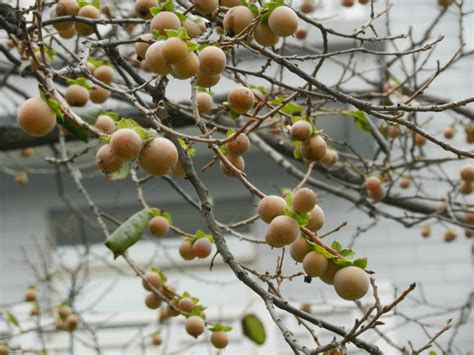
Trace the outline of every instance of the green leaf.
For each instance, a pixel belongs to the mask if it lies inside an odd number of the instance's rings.
[[[197,230],[194,237],[193,242],[198,239],[205,238],[214,243],[214,239],[213,236],[206,233],[200,230]]]
[[[199,48],[199,44],[196,43],[192,41],[186,41],[186,44],[189,51],[192,52],[197,51]],[[199,87],[198,90],[199,92]]]
[[[91,57],[89,57],[88,60],[89,63],[93,65],[94,65],[95,68],[97,68],[101,66],[112,66],[112,63],[108,61],[106,61],[96,60],[95,58]]]
[[[110,142],[110,135],[105,135],[103,136],[102,136],[99,138],[101,141],[102,142],[105,144],[109,144]]]
[[[178,31],[173,29],[165,29],[165,32],[168,38],[177,37],[178,37]]]
[[[180,12],[175,12],[175,14],[179,19],[182,24],[186,19],[187,17],[185,15]]]
[[[343,111],[342,113],[347,116],[354,118],[354,125],[363,131],[369,132],[373,131],[364,112],[359,110],[360,111]]]
[[[368,262],[367,258],[361,258],[353,261],[352,265],[358,267],[362,269],[366,269],[368,264]]]
[[[168,11],[173,12],[175,8],[175,5],[173,0],[168,0],[162,5],[161,6],[161,10],[164,11]]]
[[[118,122],[120,119],[119,115],[116,113],[112,111],[109,111],[101,110],[98,116],[101,115],[106,115],[110,117],[116,122]]]
[[[168,221],[171,226],[172,222],[172,219],[170,213],[163,211],[157,208],[150,208],[150,212],[153,217],[155,217],[159,216],[163,217],[168,220]]]
[[[57,116],[57,120],[59,124],[65,128],[74,136],[86,143],[89,142],[90,135],[89,130],[78,127],[72,123],[68,120],[61,117]]]
[[[161,13],[161,9],[158,7],[153,7],[149,9],[149,10],[153,17],[157,15],[160,11]]]
[[[126,162],[124,162],[121,167],[118,171],[114,173],[109,175],[110,182],[111,181],[121,180],[127,178],[130,172],[131,164],[130,160]],[[110,136],[107,136],[109,139],[110,140]]]
[[[136,213],[130,217],[115,230],[106,240],[105,244],[113,253],[115,258],[121,255],[125,252],[141,238],[144,233],[150,218],[150,212],[145,209]]]
[[[294,158],[297,159],[301,159],[302,156],[300,148],[301,144],[301,142],[299,141],[293,141],[294,148],[293,153]]]
[[[151,270],[152,272],[157,273],[160,277],[161,282],[162,284],[166,283],[168,279],[167,278],[165,274],[160,270],[155,267],[152,267]]]
[[[140,127],[138,123],[132,119],[121,118],[117,125],[117,129],[119,129],[128,128],[133,129],[137,127]]]
[[[219,323],[214,323],[211,328],[208,329],[211,331],[221,331],[230,332],[233,328],[229,326],[225,326]]]
[[[345,248],[339,251],[339,252],[344,258],[349,259],[356,255],[356,253],[349,249]]]
[[[337,251],[340,251],[342,249],[342,245],[338,242],[337,241],[334,241],[331,243],[331,247]]]
[[[287,114],[290,115],[295,115],[293,114],[299,113],[303,110],[303,106],[301,105],[294,104],[290,102],[290,103],[285,104],[281,109],[282,112]]]
[[[185,40],[189,39],[189,37],[187,33],[187,31],[185,27],[180,27],[177,32],[177,37],[183,40]]]
[[[67,82],[68,86],[76,84],[84,87],[89,90],[91,88],[87,79],[83,77],[79,77],[75,79],[68,79]]]
[[[266,332],[263,324],[259,318],[254,314],[247,314],[242,318],[241,323],[244,335],[249,339],[258,345],[264,344],[266,339]]]
[[[313,242],[308,240],[308,242],[312,247],[315,251],[321,254],[328,259],[333,259],[337,257],[331,253],[321,246]]]
[[[63,118],[63,113],[61,110],[61,104],[57,101],[53,99],[47,99],[47,102],[50,108],[55,112],[57,118],[58,117]]]
[[[293,193],[290,191],[288,191],[285,197],[285,200],[287,204],[287,206],[292,206],[293,204]]]
[[[10,323],[16,325],[14,326],[20,327],[20,326],[19,322],[17,318],[14,314],[9,311],[6,311],[5,314],[7,318],[7,319]]]
[[[236,131],[232,128],[229,128],[226,132],[226,137],[228,137],[234,134],[235,132]]]

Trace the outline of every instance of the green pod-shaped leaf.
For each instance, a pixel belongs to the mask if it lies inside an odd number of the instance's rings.
[[[264,326],[260,319],[254,314],[247,314],[242,318],[241,322],[243,330],[243,334],[252,341],[259,345],[263,345],[266,339],[266,334]]]
[[[126,250],[140,239],[144,233],[146,227],[151,216],[150,212],[145,209],[136,213],[130,217],[113,232],[106,240],[105,244],[113,253],[115,258],[123,254]]]

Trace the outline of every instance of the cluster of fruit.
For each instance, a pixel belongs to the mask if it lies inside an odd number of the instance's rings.
[[[341,5],[346,7],[350,7],[354,6],[354,5],[356,1],[354,0],[341,0]],[[359,3],[363,5],[367,4],[371,0],[359,0]]]
[[[474,165],[472,164],[467,164],[462,167],[460,174],[462,181],[460,187],[460,192],[465,195],[468,195],[472,193],[474,184]]]
[[[50,19],[53,19],[65,16],[75,16],[82,17],[93,20],[96,20],[100,18],[100,12],[98,8],[90,4],[85,4],[82,8],[76,0],[59,0],[55,7],[53,7],[49,15]],[[76,35],[85,36],[91,35],[94,31],[94,27],[84,22],[72,21],[63,21],[54,23],[53,25],[63,39],[70,39],[76,37]]]
[[[224,153],[226,158],[236,169],[240,171],[244,171],[245,167],[245,162],[242,156],[249,150],[250,146],[250,142],[248,137],[244,133],[240,133],[226,143],[222,150]],[[236,176],[236,173],[230,169],[221,161],[220,164],[220,168],[224,175],[229,176]]]
[[[103,104],[111,95],[110,91],[96,84],[91,85],[83,78],[79,78],[75,80],[69,80],[69,85],[65,93],[65,97],[68,104],[71,106],[81,107],[86,105],[89,100],[97,104]],[[95,78],[105,84],[111,84],[114,78],[114,72],[111,66],[107,65],[101,65],[96,68],[90,61],[88,64],[88,69]]]

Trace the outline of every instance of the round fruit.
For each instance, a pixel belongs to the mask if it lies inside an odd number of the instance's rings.
[[[19,110],[17,118],[19,126],[28,134],[34,136],[42,136],[52,131],[56,123],[56,114],[49,106],[47,102],[39,98],[30,98],[22,104]]]
[[[227,8],[235,7],[241,5],[241,1],[239,0],[220,0],[220,6],[229,7]]]
[[[195,22],[189,19],[186,19],[182,24],[182,25],[186,30],[187,33],[190,38],[195,38],[199,36],[202,32],[200,26]]]
[[[274,46],[278,43],[279,39],[279,37],[271,31],[269,26],[266,24],[260,22],[256,27],[254,33],[254,35],[255,41],[259,44],[263,46],[270,47]]]
[[[219,5],[219,1],[217,0],[192,0],[195,9],[200,13],[204,15],[209,15],[213,13],[218,7]]]
[[[106,89],[102,87],[97,85],[93,85],[89,91],[90,99],[93,103],[99,104],[103,103],[111,96],[111,92]]]
[[[58,315],[62,320],[66,319],[66,317],[70,314],[70,310],[69,306],[65,305],[63,305],[59,307],[57,311]]]
[[[140,137],[134,130],[128,128],[124,128],[116,131],[111,135],[110,140],[110,144],[112,152],[114,155],[123,160],[132,160],[136,159],[139,155],[143,145],[142,141]]]
[[[460,173],[462,179],[468,182],[473,182],[474,180],[474,165],[472,164],[467,164],[463,166]]]
[[[221,330],[219,331],[213,331],[210,339],[213,346],[218,349],[223,349],[228,345],[229,341],[227,332]]]
[[[220,78],[220,74],[214,75],[210,75],[199,72],[197,78],[197,85],[201,87],[207,87],[205,88],[211,87],[215,85],[219,82]]]
[[[361,298],[366,295],[369,289],[369,279],[365,271],[360,268],[353,266],[348,266],[337,271],[334,277],[334,281],[333,281],[336,293],[342,298],[346,300],[356,300]]]
[[[438,0],[438,4],[443,7],[447,7],[453,3],[455,1],[453,0]]]
[[[473,191],[473,184],[472,182],[462,181],[461,185],[460,186],[460,192],[465,195],[468,195],[472,193]]]
[[[290,133],[293,139],[300,141],[305,141],[311,138],[312,132],[312,125],[308,122],[304,120],[299,120],[292,125],[290,129]]]
[[[79,6],[75,0],[59,0],[57,4],[55,9],[57,16],[73,16],[77,14],[79,10]]]
[[[195,316],[191,316],[186,320],[185,327],[187,333],[192,336],[196,338],[204,332],[205,326],[205,322],[201,317]]]
[[[317,196],[315,192],[310,189],[306,188],[300,188],[294,193],[293,198],[293,208],[296,212],[301,213],[306,213],[311,211],[315,207],[317,200]]]
[[[160,35],[166,35],[165,29],[178,30],[181,25],[179,18],[172,12],[166,11],[161,11],[155,16],[153,18],[151,22],[151,31],[155,30],[159,32]]]
[[[421,147],[425,145],[427,141],[426,137],[423,136],[417,133],[415,135],[415,145],[419,147]]]
[[[64,39],[69,39],[74,38],[77,34],[76,28],[75,25],[71,25],[70,28],[60,31],[58,31],[59,36]]]
[[[159,308],[162,302],[160,298],[153,293],[148,293],[145,299],[145,303],[147,307],[151,309],[155,309]]]
[[[9,353],[9,347],[7,345],[1,344],[0,345],[0,355],[8,355]]]
[[[227,146],[228,153],[232,155],[242,155],[246,153],[249,149],[250,147],[250,143],[249,139],[246,134],[241,133],[236,137],[228,142],[227,142],[226,146]]]
[[[466,229],[464,232],[465,232],[465,237],[468,238],[472,238],[474,235],[474,231]]]
[[[176,64],[184,59],[188,54],[188,48],[185,41],[177,37],[172,37],[164,41],[161,52],[163,58],[170,64]]]
[[[157,346],[161,345],[162,343],[162,339],[160,334],[158,333],[152,335],[152,345]]]
[[[429,226],[423,226],[421,230],[421,233],[422,237],[427,238],[431,235],[431,230]]]
[[[310,219],[306,227],[307,228],[312,231],[315,232],[322,228],[324,224],[325,220],[325,216],[323,211],[320,206],[316,205],[310,212]]]
[[[365,181],[365,187],[366,187],[368,191],[376,191],[381,189],[381,183],[379,178],[375,176],[369,176]]]
[[[96,79],[104,83],[108,84],[112,82],[114,77],[114,73],[113,68],[107,65],[102,65],[94,70],[93,74]]]
[[[381,189],[373,191],[369,191],[369,197],[375,201],[382,201],[385,197],[385,193],[383,189],[381,187]]]
[[[342,0],[341,2],[342,6],[348,7],[352,7],[354,5],[355,1],[353,0]]]
[[[295,33],[295,37],[300,40],[304,40],[307,36],[307,30],[303,28],[299,28]]]
[[[202,114],[207,114],[211,109],[213,105],[213,99],[211,95],[206,92],[198,92],[196,96],[197,104],[199,113]]]
[[[171,73],[172,69],[171,65],[163,58],[162,52],[164,41],[156,42],[154,44],[150,45],[146,52],[145,56],[145,60],[146,64],[151,71],[158,74],[162,75],[166,75]]]
[[[474,224],[474,213],[473,211],[470,211],[466,212],[464,217],[465,223],[470,224]]]
[[[110,174],[115,172],[119,170],[122,166],[123,162],[121,159],[117,158],[115,154],[112,152],[110,144],[106,144],[99,148],[96,154],[96,163],[99,168],[102,172],[106,174]]]
[[[28,288],[25,294],[25,301],[30,302],[36,302],[38,297],[37,291],[36,288]]]
[[[185,297],[185,298],[180,299],[178,303],[178,306],[181,311],[189,313],[194,309],[195,305],[194,301],[190,298],[189,297]]]
[[[79,9],[77,16],[81,17],[85,17],[91,19],[99,19],[100,15],[99,11],[98,9],[91,5],[87,5]],[[84,23],[78,22],[75,23],[76,29],[78,34],[82,36],[87,36],[91,35],[94,31],[94,27],[90,25]]]
[[[454,131],[453,127],[448,127],[443,130],[443,134],[446,139],[451,139],[453,138],[455,134],[455,129]]]
[[[183,60],[172,66],[172,73],[175,78],[183,80],[190,78],[198,74],[199,70],[199,60],[197,56],[194,52],[189,52],[187,56]]]
[[[165,282],[165,283],[160,290],[163,295],[168,298],[172,298],[174,297],[176,293],[176,289],[173,285],[168,282]]]
[[[137,0],[135,4],[135,14],[139,17],[143,19],[151,19],[153,16],[150,11],[150,9],[154,7],[158,7],[158,1],[156,0]]]
[[[15,183],[21,186],[25,186],[28,182],[28,174],[24,171],[20,172],[18,172],[15,176]]]
[[[400,178],[400,182],[399,183],[401,188],[406,189],[410,186],[410,178],[405,176],[404,176]]]
[[[231,109],[236,113],[243,114],[249,111],[253,107],[254,103],[254,95],[251,89],[244,87],[238,87],[230,90],[228,94],[227,100]]]
[[[37,303],[33,303],[35,304],[32,304],[31,310],[30,312],[31,316],[38,316],[40,313],[40,309],[38,304]]]
[[[66,21],[62,22],[54,23],[53,26],[57,31],[69,31],[73,28],[75,28],[75,23],[71,21]],[[50,12],[49,17],[50,19],[54,19],[58,17],[57,12],[56,14],[56,9],[54,9]]]
[[[175,177],[181,178],[185,176],[186,176],[186,174],[180,162],[178,161],[174,168],[173,168],[172,172]]]
[[[228,155],[226,155],[227,160],[238,170],[242,172],[244,171],[245,167],[245,163],[244,159],[240,156]],[[220,164],[220,168],[223,173],[227,176],[232,177],[236,176],[236,173],[230,169],[221,161]]]
[[[287,206],[286,201],[282,197],[274,195],[269,195],[260,200],[258,207],[258,215],[264,222],[269,223],[276,217],[284,214],[285,209]]]
[[[320,161],[321,164],[327,167],[330,167],[336,164],[338,160],[338,155],[337,151],[328,149],[324,157]]]
[[[156,176],[162,176],[170,172],[178,162],[178,152],[174,144],[169,139],[160,137],[152,140],[148,145],[144,147],[139,157],[139,163],[142,168],[143,169],[150,174]]]
[[[106,115],[99,115],[96,120],[95,125],[95,127],[105,133],[112,133],[116,128],[116,124],[115,122],[110,116]]]
[[[201,72],[208,75],[215,75],[220,74],[224,71],[226,64],[226,56],[224,52],[219,48],[215,46],[208,46],[199,53],[200,71]]]
[[[155,272],[148,272],[144,274],[144,279],[142,282],[143,287],[148,291],[152,292],[152,287],[151,289],[150,285],[159,290],[161,286],[161,279],[159,275]],[[144,281],[146,280],[147,282]]]
[[[179,248],[179,252],[181,256],[184,260],[192,260],[196,257],[192,249],[192,247],[193,245],[191,241],[187,240],[183,240]]]
[[[387,130],[388,137],[392,139],[394,139],[400,136],[401,131],[399,126],[390,125]]]
[[[304,237],[299,237],[291,244],[290,249],[290,254],[293,259],[297,262],[302,262],[305,256],[311,249],[310,244],[308,244],[308,243]]]
[[[306,254],[304,258],[302,263],[305,273],[312,277],[318,277],[322,275],[326,272],[328,261],[323,255],[315,251],[311,251]]]
[[[31,147],[25,147],[27,148],[22,148],[20,151],[21,156],[27,158],[35,154],[35,149]]]
[[[452,230],[447,230],[445,233],[444,237],[444,241],[446,242],[450,242],[454,241],[457,237],[457,235],[456,231]]]
[[[165,235],[168,232],[169,228],[169,223],[167,219],[165,217],[161,216],[155,216],[150,220],[148,225],[150,230],[152,234],[158,237]]]
[[[88,89],[82,86],[77,84],[75,84],[68,86],[68,87],[65,94],[66,101],[67,101],[69,105],[74,106],[82,107],[86,104],[90,97],[90,95]]]
[[[252,11],[248,8],[241,5],[233,7],[228,11],[224,17],[223,22],[225,33],[231,36],[237,35],[241,33],[245,29],[249,26],[254,17]]]
[[[300,11],[303,13],[308,14],[314,11],[315,7],[314,1],[308,0],[304,0],[300,6]]]
[[[312,161],[318,161],[324,158],[327,151],[327,147],[326,143],[324,139],[321,135],[312,136],[309,140],[303,141],[300,147],[301,153],[303,156],[305,158]]]
[[[367,4],[369,1],[370,0],[359,0],[359,3],[363,5]]]
[[[135,45],[135,50],[138,58],[143,59],[145,58],[145,55],[147,51],[150,46],[150,43],[142,42],[136,42]],[[151,33],[147,33],[141,36],[140,35],[140,40],[146,41],[148,42],[153,40],[154,38],[152,34]]]
[[[281,37],[287,37],[293,35],[296,31],[298,27],[298,18],[295,12],[290,8],[286,6],[280,6],[273,10],[268,18],[268,24],[272,32]]]
[[[79,319],[78,315],[74,314],[69,314],[65,321],[66,329],[69,331],[74,331],[77,327],[79,323]]]
[[[266,236],[266,240],[269,245],[273,247],[279,248],[290,244],[294,242],[298,236],[300,231],[298,223],[292,218],[285,215],[281,215],[274,218],[271,222],[267,231]]]
[[[195,241],[194,242],[192,246],[192,251],[195,256],[199,258],[206,258],[211,254],[212,250],[212,243],[206,238],[200,238]]]
[[[338,266],[333,262],[329,260],[328,261],[328,262],[326,270],[323,275],[320,276],[320,278],[324,283],[332,285],[334,282],[334,277],[336,273],[340,268],[339,266]]]

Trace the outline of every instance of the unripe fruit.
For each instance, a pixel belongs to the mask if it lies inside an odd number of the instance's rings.
[[[79,319],[78,315],[74,314],[69,314],[65,322],[66,329],[69,331],[74,331],[77,327],[79,323]]]
[[[274,46],[278,43],[279,39],[279,37],[271,31],[269,26],[266,24],[260,22],[256,27],[254,33],[254,35],[255,41],[259,44],[263,46],[270,47]]]
[[[237,35],[241,33],[245,29],[246,29],[253,19],[254,15],[250,9],[241,5],[233,7],[228,11],[224,17],[223,22],[225,33],[231,36]]]
[[[312,277],[318,277],[324,274],[327,268],[328,260],[321,254],[315,251],[311,251],[307,253],[302,262],[303,268],[306,274]]]
[[[68,28],[64,30],[60,31],[58,31],[59,36],[64,39],[71,39],[75,37],[76,37],[77,33],[75,25],[73,25]]]
[[[324,157],[320,161],[321,164],[329,168],[330,167],[336,164],[338,160],[338,155],[337,151],[328,149]]]
[[[152,309],[156,309],[160,307],[162,302],[162,300],[157,296],[153,293],[149,293],[145,298],[145,303],[148,308]]]
[[[148,145],[144,147],[139,157],[139,163],[142,169],[143,169],[150,174],[156,176],[162,176],[170,172],[178,162],[178,152],[174,144],[169,139],[160,137],[152,140]]]
[[[213,346],[218,349],[223,349],[228,345],[229,341],[227,332],[221,330],[219,331],[213,331],[210,339]]]
[[[290,133],[293,139],[300,141],[305,141],[311,138],[312,132],[312,127],[310,123],[304,120],[299,120],[292,125],[290,129]]]
[[[293,243],[298,236],[300,231],[298,223],[292,218],[285,215],[281,215],[274,218],[271,222],[267,231],[266,236],[266,240],[269,245],[276,248],[279,248],[289,244]]]
[[[290,249],[290,254],[293,259],[297,262],[302,262],[306,254],[311,250],[311,246],[308,243],[304,237],[299,237],[291,244]]]
[[[111,92],[106,89],[102,87],[97,85],[93,85],[89,91],[90,99],[93,103],[100,104],[104,103],[111,95]]]
[[[286,37],[290,36],[294,34],[298,27],[298,18],[295,12],[290,8],[286,6],[280,6],[273,10],[268,18],[268,24],[272,32],[281,37]]]
[[[369,176],[365,181],[365,187],[366,187],[368,191],[375,191],[380,189],[381,187],[381,183],[379,178],[375,176]]]
[[[166,35],[165,29],[169,29],[178,30],[181,25],[179,18],[172,12],[166,11],[161,11],[155,16],[153,18],[151,22],[151,31],[156,30],[158,31],[160,35]]]
[[[28,174],[24,171],[20,172],[15,175],[15,183],[21,186],[25,186],[28,182]]]
[[[353,0],[342,0],[341,2],[342,6],[348,7],[352,7],[353,6],[355,1]]]
[[[79,6],[75,0],[59,0],[57,4],[55,9],[57,16],[73,16],[77,14],[79,10]]]
[[[195,256],[193,251],[192,248],[193,245],[191,241],[187,240],[183,240],[180,245],[179,249],[179,253],[184,260],[192,260],[197,256]]]
[[[189,313],[194,309],[195,305],[194,301],[190,298],[189,297],[185,297],[185,298],[180,299],[178,303],[178,306],[181,311]]]
[[[204,320],[200,317],[196,316],[191,316],[186,320],[185,327],[187,333],[192,336],[196,338],[203,333],[205,328],[205,324]]]
[[[25,301],[30,302],[36,302],[38,298],[38,296],[36,288],[28,288],[25,294]]]
[[[446,231],[444,237],[444,241],[449,243],[450,242],[454,241],[457,237],[457,234],[455,230],[451,230],[451,229]]]
[[[190,38],[195,38],[199,36],[202,32],[200,26],[195,22],[189,19],[186,19],[182,24],[182,25],[186,30],[187,33]]]
[[[226,143],[227,149],[229,154],[234,155],[243,155],[248,151],[250,147],[250,143],[249,138],[244,134],[242,133],[238,135],[233,139]]]
[[[405,176],[404,176],[400,178],[400,182],[399,183],[401,188],[405,189],[409,188],[410,184],[410,178]]]
[[[169,228],[169,223],[167,219],[165,217],[161,216],[154,216],[149,222],[149,228],[152,234],[158,237],[165,235],[168,232]]]
[[[150,9],[154,7],[158,7],[158,1],[156,0],[137,0],[135,4],[135,14],[139,17],[143,19],[151,19],[153,16],[150,11]]]
[[[47,102],[39,98],[30,98],[22,104],[19,110],[17,118],[19,126],[28,134],[34,136],[43,136],[50,132],[54,127],[56,123],[56,114],[49,106]]]
[[[220,78],[220,74],[214,75],[210,75],[200,72],[199,71],[197,78],[197,84],[198,86],[207,88],[215,85],[219,82]]]
[[[96,163],[98,167],[102,172],[106,174],[110,174],[118,171],[122,167],[123,161],[119,158],[112,152],[110,144],[106,144],[99,148],[96,154]]]
[[[172,66],[172,73],[174,77],[178,79],[183,80],[190,78],[198,74],[199,70],[199,60],[197,56],[194,52],[188,52],[188,54],[183,60]]]
[[[8,355],[9,353],[9,349],[7,345],[1,344],[0,345],[0,355]]]
[[[365,271],[360,268],[353,266],[348,266],[337,271],[334,277],[334,287],[337,294],[342,298],[346,300],[356,300],[361,298],[366,295],[369,289],[369,279]]]
[[[309,0],[304,0],[300,6],[300,11],[305,14],[308,14],[314,11],[315,7],[315,5],[313,1]]]
[[[264,222],[269,223],[276,217],[284,214],[285,208],[287,207],[286,202],[282,197],[274,195],[269,195],[260,200],[258,207],[258,215]]]
[[[474,180],[474,165],[472,164],[465,164],[462,168],[460,174],[462,179],[468,182],[473,182]]]
[[[98,9],[91,5],[87,5],[81,8],[80,8],[77,15],[80,17],[85,17],[91,19],[99,19],[100,15]],[[94,27],[85,23],[77,22],[75,24],[78,34],[82,36],[87,36],[91,35],[94,31]]]
[[[90,98],[89,91],[88,89],[82,86],[77,84],[75,84],[68,86],[68,87],[65,94],[66,101],[67,101],[69,105],[74,106],[81,107],[85,105],[89,99]]]
[[[254,96],[253,91],[245,87],[238,87],[230,90],[228,94],[227,100],[231,109],[236,113],[243,114],[249,111],[253,107],[254,103]]]
[[[150,44],[149,43],[141,42],[136,42],[135,45],[135,50],[138,58],[140,59],[144,59],[147,51],[150,46]],[[144,41],[150,41],[154,39],[153,35],[151,33],[147,33],[141,36],[140,35],[140,39]]]
[[[324,283],[332,285],[334,282],[334,277],[336,273],[340,268],[340,267],[330,260],[328,260],[328,262],[326,270],[323,275],[320,276],[320,278]]]
[[[103,132],[108,134],[113,132],[116,128],[116,124],[115,122],[110,116],[106,115],[99,115],[96,120],[95,125],[95,127],[102,131]]]
[[[136,159],[139,155],[143,145],[142,141],[139,135],[132,129],[127,128],[123,128],[116,131],[111,135],[110,140],[110,144],[112,152],[114,155],[123,160],[132,160]]]
[[[212,250],[212,243],[206,238],[200,238],[195,241],[194,242],[192,246],[192,251],[195,256],[199,258],[206,258],[211,254]]]
[[[152,287],[151,289],[150,285],[159,290],[161,286],[161,279],[159,275],[155,272],[150,271],[150,272],[145,273],[144,278],[145,280],[142,280],[142,284],[144,288],[148,291],[152,292]],[[145,282],[146,279],[147,282]]]
[[[443,134],[446,139],[451,139],[453,138],[455,134],[455,129],[454,131],[453,127],[448,127],[443,130]]]
[[[473,191],[473,184],[472,182],[462,181],[461,185],[460,186],[460,192],[465,195],[468,195],[472,193]]]
[[[152,345],[157,346],[161,345],[162,343],[162,339],[160,334],[158,333],[152,335]]]
[[[414,144],[418,147],[421,147],[425,145],[427,141],[426,137],[423,136],[417,133],[416,132],[414,140]]]
[[[102,65],[94,70],[93,75],[96,79],[104,83],[108,84],[112,82],[114,77],[114,73],[113,68],[107,65]]]
[[[177,37],[172,37],[164,41],[162,48],[161,53],[164,59],[170,64],[176,64],[184,59],[188,54],[188,48],[185,41]]]
[[[231,164],[235,167],[234,168],[242,172],[244,171],[245,167],[245,163],[244,159],[240,156],[229,155],[225,155],[230,164]],[[221,161],[220,162],[220,168],[223,173],[227,176],[232,177],[236,176],[236,172],[235,172],[230,169]]]
[[[315,192],[310,189],[306,188],[300,188],[294,193],[293,198],[293,208],[295,212],[302,213],[306,213],[311,211],[315,207],[317,200],[317,196]]]
[[[322,228],[324,224],[325,220],[325,216],[323,211],[320,206],[316,205],[310,212],[310,219],[305,227],[314,232],[315,232]]]
[[[146,64],[151,71],[158,74],[162,75],[166,75],[171,73],[172,69],[171,65],[163,58],[162,52],[164,41],[156,42],[154,44],[150,45],[146,52],[145,56],[145,60]]]
[[[375,201],[382,201],[385,197],[385,193],[382,187],[381,189],[373,191],[369,191],[368,196]]]
[[[241,5],[241,1],[239,0],[220,0],[220,6],[231,8],[234,7]]]
[[[200,92],[196,94],[196,99],[199,113],[202,114],[207,114],[211,109],[213,105],[213,99],[211,95],[206,92]]]
[[[192,0],[195,9],[200,13],[204,15],[209,15],[213,13],[218,7],[219,5],[219,1],[217,0]]]
[[[312,136],[309,140],[303,141],[300,147],[301,153],[303,157],[309,160],[314,161],[318,161],[324,158],[327,151],[327,146],[325,141],[321,135]]]
[[[200,71],[201,72],[208,75],[215,75],[220,74],[224,71],[226,63],[226,56],[224,52],[219,48],[215,46],[208,46],[199,53]]]
[[[423,238],[428,238],[431,234],[431,230],[429,226],[423,226],[421,230],[421,234]]]

